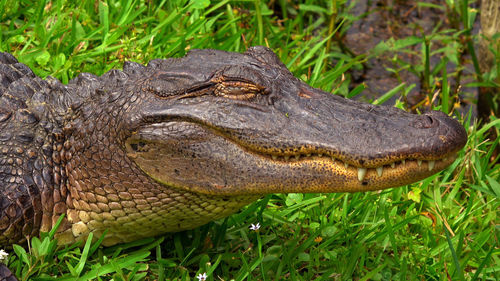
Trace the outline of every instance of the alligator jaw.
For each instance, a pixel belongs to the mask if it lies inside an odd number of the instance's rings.
[[[442,159],[426,161],[424,160],[408,159],[373,168],[361,167],[356,167],[341,161],[321,155],[312,155],[308,156],[292,157],[287,156],[283,157],[272,157],[275,162],[279,165],[289,165],[295,168],[299,168],[304,165],[316,167],[326,167],[331,173],[332,180],[328,185],[312,186],[307,186],[288,192],[353,192],[383,189],[389,187],[405,185],[420,180],[438,172],[450,165],[456,159],[456,155],[451,155]],[[341,183],[334,179],[342,179]],[[329,185],[335,181],[334,187]]]
[[[297,166],[304,162],[320,162],[324,165],[328,165],[333,166],[335,170],[341,169],[345,169],[345,175],[353,170],[357,173],[358,179],[361,183],[366,175],[373,172],[370,170],[374,170],[380,179],[388,169],[392,175],[399,174],[421,172],[425,170],[434,173],[440,170],[439,167],[450,165],[456,158],[456,155],[451,155],[442,158],[429,160],[415,159],[404,159],[388,163],[384,165],[367,167],[367,166],[356,167],[335,158],[335,156],[331,156],[321,153],[307,153],[303,154],[283,155],[261,155],[262,157],[267,158],[266,161],[272,161],[277,164]]]
[[[126,146],[127,154],[147,175],[166,186],[202,194],[217,195],[261,195],[269,193],[312,192],[354,192],[383,189],[408,184],[423,179],[444,169],[455,160],[455,150],[443,157],[426,159],[403,158],[376,166],[360,166],[355,163],[349,164],[325,153],[315,153],[309,149],[309,153],[279,155],[257,152],[205,126],[186,122],[171,122],[166,124],[156,124],[139,132],[129,139]],[[182,128],[185,135],[179,134],[171,139],[165,138],[165,134],[155,134],[155,132],[165,132],[167,128]],[[199,147],[211,153],[200,153]]]

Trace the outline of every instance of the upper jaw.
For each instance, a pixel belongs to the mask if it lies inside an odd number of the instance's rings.
[[[374,168],[405,160],[436,161],[452,155],[462,148],[467,139],[464,128],[455,120],[440,112],[435,111],[420,115],[411,114],[395,108],[369,105],[341,98],[312,88],[313,97],[304,98],[297,94],[280,94],[273,104],[261,104],[257,107],[248,106],[241,102],[209,96],[177,101],[171,106],[160,105],[148,107],[143,114],[156,122],[167,120],[182,120],[202,125],[247,149],[263,155],[282,157],[301,157],[310,154],[321,154],[358,168]]]
[[[255,121],[243,124],[245,129],[234,127],[225,127],[220,131],[229,139],[250,150],[262,154],[282,158],[290,158],[301,157],[313,154],[332,158],[352,166],[362,168],[374,168],[406,160],[434,161],[443,159],[453,155],[464,146],[467,138],[464,128],[455,120],[439,112],[432,112],[421,115],[416,115],[397,110],[390,108],[378,107],[370,112],[364,109],[344,113],[337,111],[330,114],[318,106],[314,107],[315,111],[297,112],[290,110],[282,111],[269,117],[267,122],[259,123]],[[384,110],[388,113],[387,117],[379,114]],[[286,114],[282,112],[288,112],[287,116],[283,118],[278,118]],[[213,124],[214,128],[218,128],[217,124]],[[332,107],[339,108],[339,104]]]

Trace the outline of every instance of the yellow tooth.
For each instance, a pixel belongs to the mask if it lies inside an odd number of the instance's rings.
[[[428,164],[428,170],[431,171],[433,169],[435,165],[435,161],[429,161]]]
[[[391,168],[395,168],[395,163],[394,162],[390,164],[391,166]]]
[[[308,154],[305,156],[309,157],[313,154]]]
[[[346,162],[345,161],[344,165],[346,169],[348,168],[349,164]]]
[[[383,167],[381,166],[382,167],[377,167],[376,170],[379,177],[381,177],[383,172]]]
[[[404,163],[407,161],[403,160],[401,162],[402,164],[406,164]]]
[[[272,159],[275,160],[277,160],[277,156],[276,155],[272,155]]]
[[[286,155],[288,156],[284,156],[285,161],[288,161],[290,158],[290,156]]]
[[[298,160],[300,159],[300,155],[295,155],[295,159]]]
[[[358,180],[361,181],[363,180],[367,172],[367,169],[365,168],[358,168]]]
[[[419,166],[423,165],[422,164],[422,160],[417,160],[418,167]]]

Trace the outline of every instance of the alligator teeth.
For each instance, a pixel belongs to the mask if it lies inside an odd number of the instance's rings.
[[[303,157],[310,157],[313,155],[310,153],[303,155],[298,154],[293,156],[288,155],[282,156],[285,161],[289,161],[292,157],[293,158],[297,161],[298,161]],[[367,172],[367,168],[358,168],[358,177],[359,181],[362,181],[365,177]],[[428,171],[432,171],[435,167],[435,165],[436,161],[434,160],[432,161],[428,161]],[[376,171],[378,176],[381,177],[383,174],[383,166],[382,166],[375,168]],[[275,155],[271,155],[272,159],[274,160],[278,160],[280,156]],[[393,162],[389,164],[391,168],[395,168],[396,166],[396,162]],[[418,166],[422,166],[423,160],[416,160],[418,165]],[[345,169],[348,169],[349,165],[346,161],[344,164]],[[320,153],[315,155],[316,156],[323,157],[324,153]],[[407,160],[401,160],[401,164],[405,165],[406,161]],[[332,162],[333,161],[339,161],[333,157],[331,157]],[[445,162],[448,158],[444,158],[440,160]]]
[[[363,180],[367,172],[367,169],[365,168],[358,168],[358,180],[361,181]]]
[[[435,165],[435,161],[429,161],[428,164],[428,170],[431,171],[433,169]]]

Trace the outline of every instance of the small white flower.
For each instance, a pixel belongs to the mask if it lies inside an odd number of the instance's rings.
[[[6,260],[9,254],[2,249],[0,249],[0,261]]]
[[[253,225],[255,224],[251,224],[250,229],[251,230],[256,231],[260,229],[260,225],[258,222],[257,224]]]
[[[199,280],[197,281],[205,281],[207,278],[208,277],[206,273],[201,274],[201,273],[197,276],[195,277]]]

